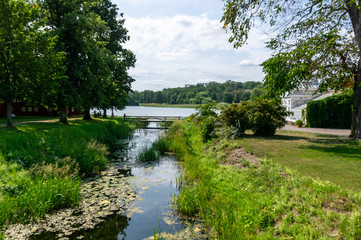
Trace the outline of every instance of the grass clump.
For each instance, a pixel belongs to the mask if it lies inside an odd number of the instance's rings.
[[[143,162],[148,162],[155,161],[159,159],[159,156],[154,148],[154,147],[144,149],[137,157],[137,160]]]
[[[304,176],[297,172],[269,159],[258,159],[259,165],[247,165],[242,157],[238,158],[241,164],[223,166],[217,157],[225,153],[225,158],[229,157],[226,153],[229,147],[238,145],[229,140],[229,144],[216,138],[213,142],[203,143],[201,139],[199,130],[191,123],[184,123],[183,127],[179,127],[177,131],[172,133],[173,139],[170,148],[177,148],[180,155],[176,154],[184,161],[184,174],[181,181],[182,188],[179,196],[176,200],[177,207],[180,212],[189,216],[197,216],[201,219],[205,229],[209,230],[212,239],[270,239],[281,238],[312,239],[361,239],[361,194],[357,191],[352,191],[326,181]]]
[[[165,137],[161,137],[155,142],[154,142],[152,146],[161,154],[159,155],[166,155],[164,154],[170,151],[170,143],[169,139],[168,139]]]

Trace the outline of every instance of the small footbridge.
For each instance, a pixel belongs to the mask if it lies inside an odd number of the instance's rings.
[[[180,120],[184,120],[185,118],[186,117],[178,116],[132,116],[124,115],[124,121],[133,122],[135,122],[137,127],[139,128],[148,129],[167,129],[171,126],[174,121]],[[156,124],[151,124],[151,123],[155,123]]]

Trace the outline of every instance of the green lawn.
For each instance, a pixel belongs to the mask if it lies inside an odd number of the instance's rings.
[[[325,135],[300,132],[282,131],[278,131],[274,137],[264,138],[247,134],[243,139],[234,141],[234,143],[244,147],[259,157],[265,157],[285,166],[296,170],[304,175],[329,181],[351,189],[361,191],[361,143],[359,142],[350,140],[346,137],[339,137],[331,135]]]

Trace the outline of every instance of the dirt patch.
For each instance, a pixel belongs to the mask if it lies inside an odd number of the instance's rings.
[[[249,153],[243,148],[237,148],[232,150],[227,154],[226,159],[221,162],[221,164],[228,166],[234,166],[238,168],[243,168],[253,166],[257,167],[261,164],[257,157]]]
[[[349,200],[344,198],[337,198],[329,201],[325,201],[322,203],[322,207],[327,210],[332,211],[336,213],[344,213],[351,212],[353,204],[352,201]]]

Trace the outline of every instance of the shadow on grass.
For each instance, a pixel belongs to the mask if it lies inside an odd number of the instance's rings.
[[[301,146],[299,148],[308,150],[307,149],[319,151],[325,153],[329,153],[333,154],[347,158],[352,158],[353,160],[358,159],[361,161],[361,148],[358,144],[358,146],[342,144],[338,144],[340,145],[328,146],[319,146],[315,145]]]
[[[269,137],[265,137],[257,136],[250,134],[245,134],[241,137],[243,138],[250,139],[259,139],[271,141],[274,140],[292,141],[304,140],[308,140],[308,138],[306,137],[299,136],[281,135],[276,135]]]

